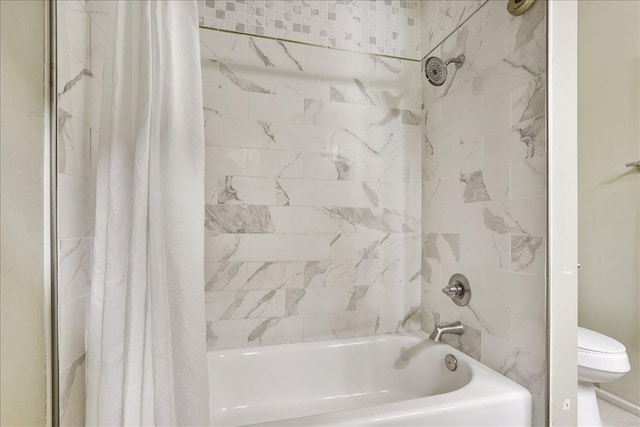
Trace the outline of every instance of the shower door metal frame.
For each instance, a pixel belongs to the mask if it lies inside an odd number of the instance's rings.
[[[50,281],[45,286],[45,294],[50,294],[50,320],[49,339],[50,343],[48,347],[50,351],[49,360],[50,389],[48,399],[47,411],[50,416],[48,424],[56,427],[60,425],[60,401],[59,366],[58,299],[58,239],[57,216],[57,80],[57,0],[45,1],[45,53],[45,79],[45,108],[48,112],[48,121],[45,116],[45,126],[48,125],[49,173],[49,212],[50,242],[49,246],[50,254]]]

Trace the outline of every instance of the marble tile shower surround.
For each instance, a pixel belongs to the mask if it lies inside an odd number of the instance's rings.
[[[545,322],[546,148],[545,123],[546,57],[545,4],[541,1],[528,13],[520,17],[509,16],[503,1],[488,1],[446,40],[426,40],[438,47],[430,54],[443,58],[466,54],[466,62],[461,69],[450,68],[446,83],[438,88],[422,80],[424,132],[422,147],[422,234],[423,329],[431,330],[435,322],[461,320],[468,328],[462,337],[444,338],[463,351],[528,388],[534,396],[535,424],[544,424],[544,410],[546,341]],[[474,295],[468,307],[456,307],[440,290],[453,273],[463,273],[469,278]],[[454,2],[441,2],[440,8],[458,11],[453,15],[462,17],[476,2]]]
[[[57,5],[57,69],[58,109],[57,113],[58,209],[58,299],[60,386],[60,425],[84,425],[85,383],[85,350],[84,339],[85,317],[90,293],[94,208],[94,193],[101,92],[101,79],[108,7],[109,2],[59,1]]]
[[[435,47],[434,55],[445,57],[467,54],[465,68],[450,72],[446,85],[436,89],[425,82],[419,62],[375,56],[368,53],[405,56],[375,45],[335,44],[329,46],[366,52],[361,54],[236,34],[201,29],[207,142],[206,285],[209,346],[218,348],[268,344],[388,332],[421,327],[430,330],[435,320],[463,320],[468,332],[450,343],[530,389],[535,396],[537,420],[543,413],[545,362],[544,278],[546,221],[545,60],[544,16],[539,7],[522,18],[509,17],[502,1],[450,1],[419,2],[414,24],[423,41],[406,57],[419,59]],[[84,312],[90,281],[93,210],[93,185],[99,125],[100,85],[108,1],[59,1],[59,126],[59,271],[61,358],[61,404],[63,424],[81,424],[84,416]],[[457,308],[438,291],[454,271],[468,275],[475,293],[470,308]],[[268,33],[263,35],[284,39],[283,33]],[[290,38],[309,43],[302,35]]]
[[[416,0],[244,0],[198,0],[200,25],[206,27],[285,40],[302,42],[344,50],[376,54],[383,54],[405,58],[420,59],[420,7],[421,1]]]
[[[420,305],[420,142],[421,136],[419,62],[402,60],[201,29],[201,47],[204,89],[207,181],[206,200],[206,291],[209,346],[217,348],[271,344],[391,332],[403,328],[420,328],[418,318],[414,316]]]

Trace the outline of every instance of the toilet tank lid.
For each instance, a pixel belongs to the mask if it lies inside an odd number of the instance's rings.
[[[583,350],[602,353],[616,354],[625,353],[626,349],[624,345],[616,340],[608,336],[586,328],[578,327],[578,349]]]

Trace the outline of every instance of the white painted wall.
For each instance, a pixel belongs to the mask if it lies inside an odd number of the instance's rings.
[[[579,209],[579,258],[581,265],[579,273],[579,325],[607,334],[626,345],[633,371],[621,379],[608,384],[603,384],[603,388],[635,404],[640,405],[640,208],[640,169],[624,167],[625,163],[640,160],[639,64],[640,50],[640,1],[602,1],[579,2]]]
[[[45,187],[46,156],[45,127],[45,5],[43,1],[0,1],[0,142],[0,202],[1,232],[0,237],[0,425],[44,425],[47,421],[47,384],[46,379],[47,353],[45,322],[48,317],[45,307],[45,285],[47,281],[47,195]]]

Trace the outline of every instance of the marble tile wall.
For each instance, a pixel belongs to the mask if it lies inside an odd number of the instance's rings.
[[[199,10],[200,24],[207,27],[286,40],[297,41],[346,50],[395,56],[406,58],[420,59],[420,1],[415,0],[234,0],[199,0]]]
[[[449,342],[501,373],[528,388],[534,396],[536,426],[544,424],[544,412],[546,336],[545,327],[546,146],[545,125],[546,56],[545,3],[540,2],[528,13],[518,18],[508,15],[504,1],[489,1],[431,53],[444,59],[465,53],[467,62],[458,70],[450,66],[447,82],[438,88],[422,79],[425,130],[422,148],[422,231],[423,329],[432,330],[434,322],[461,320],[468,328],[464,335]],[[455,305],[440,291],[453,273],[464,273],[470,281],[473,293],[470,305],[462,308]],[[463,14],[464,5],[471,2],[440,2],[445,10],[459,9],[456,16]],[[437,46],[441,41],[433,39],[430,43]]]
[[[58,228],[58,299],[60,386],[60,425],[84,425],[85,379],[85,319],[89,298],[91,275],[92,243],[94,215],[94,194],[101,91],[101,78],[105,39],[107,2],[59,1],[57,5],[58,36],[57,41],[57,67],[58,109],[57,114],[58,150],[57,154],[58,170],[57,180]]]
[[[208,343],[213,348],[250,346],[392,332],[402,328],[420,328],[418,318],[413,315],[420,307],[420,145],[421,135],[419,62],[388,58],[201,29],[201,47],[206,128],[206,283]]]

